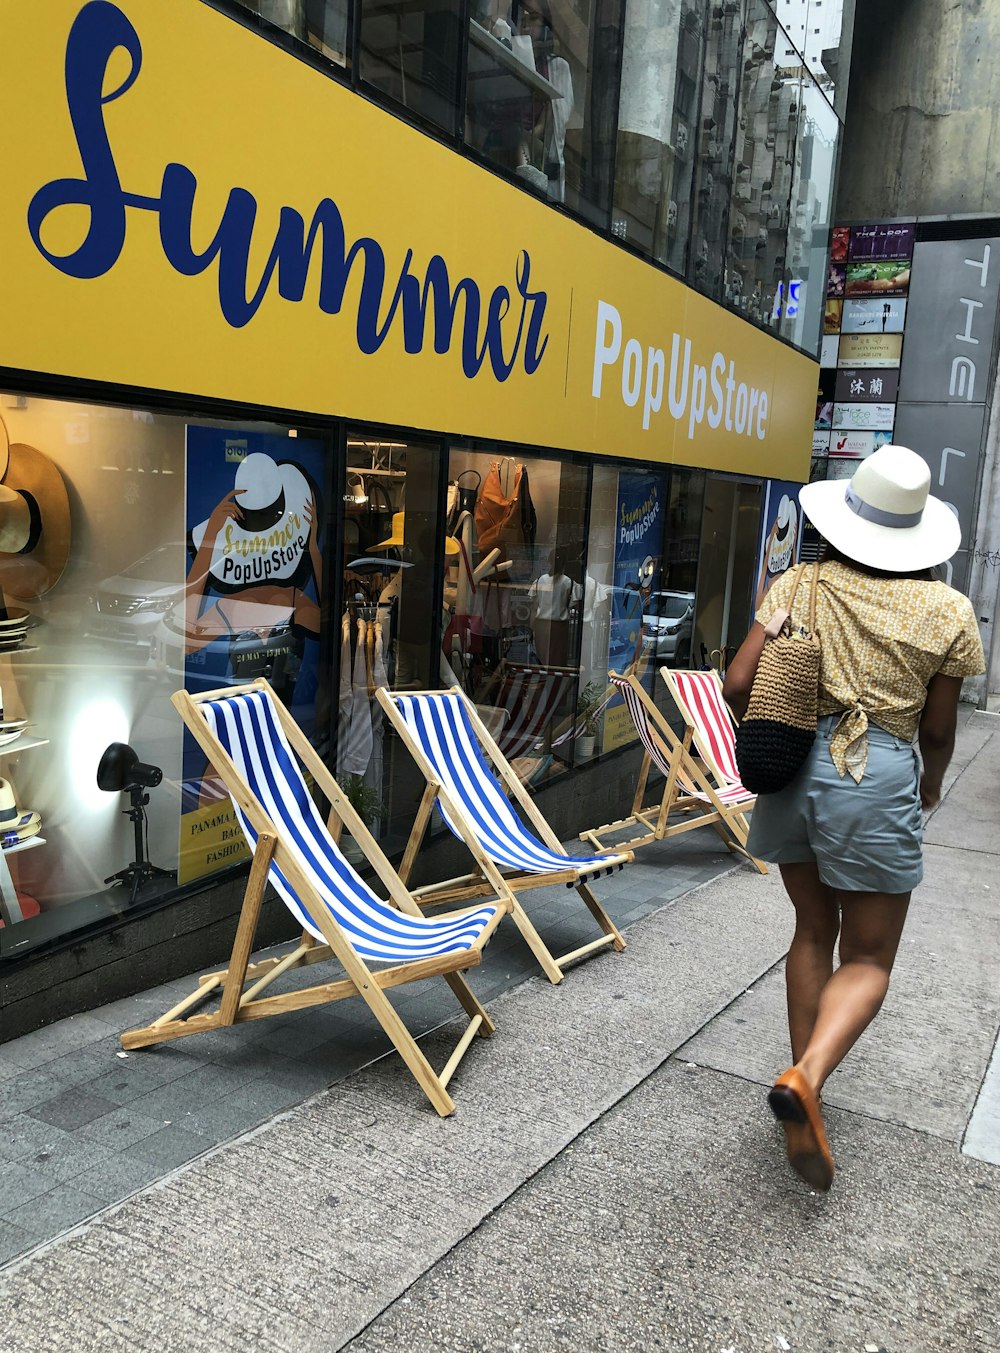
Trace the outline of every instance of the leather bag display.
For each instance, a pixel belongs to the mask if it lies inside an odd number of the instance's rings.
[[[537,518],[531,499],[527,470],[522,464],[515,465],[512,478],[506,488],[501,479],[500,462],[492,461],[476,503],[474,516],[478,545],[481,555],[485,555],[495,548],[500,549],[502,559],[513,557],[534,545],[537,528]]]

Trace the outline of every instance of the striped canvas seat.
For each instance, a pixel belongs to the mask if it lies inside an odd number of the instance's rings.
[[[507,760],[527,755],[537,750],[551,721],[564,702],[573,675],[562,670],[507,664],[499,695],[499,702],[507,716],[496,741]]]
[[[753,806],[755,798],[741,783],[716,773],[716,762],[701,768],[692,754],[692,743],[697,733],[682,709],[686,724],[683,737],[679,738],[635,674],[620,675],[611,671],[609,681],[622,698],[644,753],[630,815],[581,834],[581,839],[599,847],[608,843],[608,838],[638,827],[641,833],[621,843],[632,849],[707,825],[712,825],[729,848],[751,860],[745,849],[748,827],[745,815]],[[665,782],[658,800],[645,804],[649,775],[654,768],[664,776]],[[724,729],[716,729],[716,743],[724,741]],[[713,673],[685,674],[715,680]],[[677,675],[663,667],[664,680]],[[753,859],[754,866],[766,873],[766,866]],[[722,713],[729,719],[719,691]],[[702,698],[706,704],[711,698],[711,692]]]
[[[276,827],[281,830],[313,883],[320,903],[329,910],[358,953],[372,961],[391,962],[410,961],[471,948],[497,909],[487,905],[456,920],[406,916],[375,895],[342,854],[324,823],[278,722],[270,698],[263,692],[257,691],[199,705],[202,714],[249,788]],[[277,865],[272,864],[268,879],[302,927],[322,942],[323,936],[313,916]],[[232,802],[251,850],[256,846],[257,833],[234,797]]]
[[[474,1036],[488,1036],[495,1027],[460,973],[481,962],[482,949],[511,905],[503,898],[426,918],[318,754],[263,679],[248,685],[193,696],[182,690],[171,699],[228,794],[253,857],[228,968],[201,978],[196,990],[148,1027],[125,1032],[121,1039],[123,1048],[138,1048],[355,996],[362,998],[439,1114],[449,1115],[455,1108],[446,1086]],[[415,980],[443,976],[470,1019],[442,1072],[436,1073],[387,997],[386,990]],[[299,944],[284,956],[249,963],[266,884],[270,883],[303,930]],[[276,995],[261,995],[285,971],[333,958],[343,970],[342,978]],[[384,901],[346,860],[337,843],[344,828],[355,838],[388,896]],[[330,822],[324,821],[310,791],[310,780],[330,806]],[[202,1003],[222,997],[214,1013],[193,1014]]]
[[[470,898],[491,891],[510,898],[512,915],[551,980],[560,981],[564,965],[610,943],[620,949],[625,943],[588,886],[590,880],[621,868],[632,856],[621,850],[570,857],[513,771],[497,743],[491,737],[472,704],[458,688],[451,691],[400,693],[380,689],[377,697],[429,783],[403,861],[413,858],[425,831],[435,802],[448,828],[467,845],[476,862],[477,873],[414,892],[421,904]],[[600,939],[558,959],[552,956],[518,902],[519,892],[559,881],[578,891],[605,933]]]

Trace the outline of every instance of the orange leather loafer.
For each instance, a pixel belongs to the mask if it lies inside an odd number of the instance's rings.
[[[769,1106],[785,1130],[787,1155],[792,1168],[812,1187],[824,1191],[828,1190],[832,1184],[835,1168],[834,1159],[826,1137],[820,1106],[817,1097],[806,1079],[796,1066],[792,1066],[778,1077],[768,1095]]]

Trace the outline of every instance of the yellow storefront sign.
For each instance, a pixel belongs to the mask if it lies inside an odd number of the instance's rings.
[[[198,0],[46,0],[45,5],[5,5],[0,15],[5,68],[0,105],[7,141],[0,198],[0,366],[604,454],[795,478],[807,476],[816,390],[816,364],[365,101]]]

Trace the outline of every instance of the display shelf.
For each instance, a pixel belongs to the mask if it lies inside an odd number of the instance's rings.
[[[469,35],[472,43],[491,58],[497,65],[508,73],[520,84],[551,101],[562,98],[562,93],[554,85],[523,62],[502,42],[478,23],[475,19],[470,19]]]
[[[7,743],[0,745],[0,757],[6,755],[13,754],[39,746],[48,745],[50,739],[24,735]]]
[[[46,839],[40,835],[36,835],[14,845],[2,848],[2,855],[6,856],[22,852],[29,849],[47,844]]]

